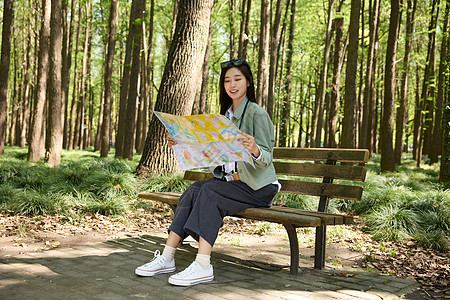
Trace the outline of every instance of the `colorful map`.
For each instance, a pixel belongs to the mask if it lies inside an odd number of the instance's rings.
[[[177,159],[179,166],[183,170],[213,166],[222,165],[229,162],[244,161],[253,165],[253,161],[250,154],[247,149],[242,146],[238,139],[243,137],[238,128],[229,120],[225,116],[218,114],[209,114],[186,116],[177,116],[170,114],[154,111],[155,115],[159,118],[169,132],[169,136],[173,138],[177,143],[172,148]]]

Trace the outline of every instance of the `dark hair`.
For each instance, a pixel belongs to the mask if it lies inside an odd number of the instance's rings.
[[[249,65],[246,61],[242,59],[234,60],[229,62],[225,62],[221,64],[222,68],[221,73],[219,84],[220,92],[219,96],[220,104],[220,114],[225,115],[226,112],[232,104],[232,100],[225,90],[224,85],[225,75],[228,70],[232,68],[236,68],[240,70],[240,71],[245,77],[249,84],[247,88],[247,93],[246,93],[248,100],[252,102],[256,102],[254,82],[252,73]]]

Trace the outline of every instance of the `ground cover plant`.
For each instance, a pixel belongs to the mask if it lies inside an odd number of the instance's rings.
[[[8,147],[5,154],[0,157],[0,211],[9,213],[33,216],[49,214],[63,215],[68,220],[79,220],[83,214],[99,214],[108,216],[126,216],[130,210],[141,208],[151,208],[152,204],[135,197],[139,191],[152,191],[183,192],[190,183],[183,180],[181,173],[138,180],[133,173],[139,158],[132,161],[115,159],[113,152],[108,158],[102,159],[91,150],[63,152],[61,167],[49,168],[43,161],[35,163],[26,162],[26,149]],[[450,230],[450,192],[448,188],[438,183],[439,165],[424,165],[419,169],[408,155],[404,157],[403,162],[396,173],[379,173],[379,155],[375,155],[367,165],[368,173],[366,182],[360,183],[364,188],[362,200],[358,202],[354,201],[331,200],[329,210],[333,212],[343,211],[350,212],[361,217],[364,230],[371,234],[374,240],[385,241],[402,241],[415,240],[424,247],[441,251],[448,251]],[[318,201],[317,197],[279,193],[274,203],[304,209],[317,210]]]

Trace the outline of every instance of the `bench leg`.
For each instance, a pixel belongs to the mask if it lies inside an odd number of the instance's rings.
[[[324,268],[325,264],[325,260],[326,238],[326,227],[325,225],[321,225],[316,228],[316,232],[315,251],[315,257],[314,268],[317,269],[321,270]]]
[[[290,272],[293,276],[298,274],[299,262],[299,251],[298,238],[295,227],[293,225],[289,224],[283,224],[288,234],[290,245],[290,259],[291,257],[290,266]]]

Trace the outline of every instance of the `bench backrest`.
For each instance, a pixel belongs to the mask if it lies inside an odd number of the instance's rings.
[[[355,200],[360,200],[362,195],[362,187],[337,183],[333,183],[334,179],[338,179],[350,181],[365,181],[366,171],[364,164],[368,162],[369,154],[368,150],[364,149],[311,148],[298,148],[276,147],[273,154],[274,160],[274,165],[282,187],[281,192],[319,196],[321,200],[319,206],[319,211],[327,211],[329,198],[335,198]],[[185,180],[193,181],[204,180],[211,177],[212,174],[193,171],[185,171]],[[310,177],[321,178],[320,182],[303,181],[301,177]]]

